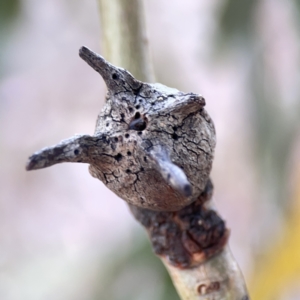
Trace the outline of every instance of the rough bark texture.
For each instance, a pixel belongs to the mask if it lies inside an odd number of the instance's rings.
[[[211,202],[213,187],[209,179],[205,189],[196,201],[180,210],[175,212],[161,212],[153,211],[134,206],[130,206],[135,217],[147,230],[155,253],[160,257],[168,270],[181,299],[186,300],[249,300],[248,295],[241,272],[230,251],[228,246],[226,246],[229,235],[229,231],[226,227],[224,222],[212,207]]]
[[[136,218],[147,230],[151,240],[154,252],[158,255],[168,260],[169,263],[178,268],[191,268],[198,265],[222,250],[227,241],[229,234],[224,222],[213,209],[206,208],[205,203],[211,198],[213,187],[209,179],[205,189],[196,201],[180,210],[175,212],[159,212],[145,209],[131,205],[131,210]]]
[[[90,164],[90,173],[95,177],[103,181],[106,186],[130,204],[150,209],[162,211],[174,211],[180,209],[193,202],[198,198],[204,189],[211,169],[215,144],[215,132],[212,120],[204,109],[205,101],[200,95],[182,92],[159,84],[144,83],[135,79],[128,71],[114,66],[107,62],[104,58],[83,46],[80,50],[80,56],[102,76],[108,88],[108,92],[105,105],[98,117],[94,136],[79,136],[64,141],[56,146],[44,149],[31,156],[27,166],[28,170],[37,169],[63,162],[82,162]]]

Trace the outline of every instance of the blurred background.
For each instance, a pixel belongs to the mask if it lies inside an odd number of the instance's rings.
[[[78,133],[93,133],[96,118],[104,101],[105,86],[101,78],[78,57],[78,50],[83,44],[101,54],[101,30],[96,0],[83,1],[75,0],[0,0],[0,300],[7,300],[75,300],[79,299],[94,300],[178,300],[170,280],[160,261],[153,255],[145,232],[131,215],[125,203],[89,174],[87,164],[63,164],[39,171],[25,172],[26,158],[35,151]],[[230,245],[245,277],[253,300],[300,300],[300,42],[300,0],[235,0],[187,1],[145,0],[146,22],[157,81],[187,92],[191,91],[202,94],[206,98],[208,111],[215,123],[217,132],[217,145],[212,177],[215,185],[214,198],[217,208],[231,230]]]

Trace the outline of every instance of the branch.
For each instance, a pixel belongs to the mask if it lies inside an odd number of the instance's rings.
[[[106,53],[112,62],[124,68],[115,66],[86,47],[82,47],[79,52],[80,57],[102,76],[108,88],[107,100],[97,119],[95,134],[75,136],[54,146],[42,149],[31,156],[26,167],[28,171],[47,167],[62,162],[76,162],[89,163],[91,175],[101,180],[105,185],[128,203],[134,216],[147,229],[155,252],[163,261],[169,271],[175,285],[183,300],[206,299],[221,299],[244,300],[248,299],[243,279],[235,261],[228,250],[227,244],[229,232],[220,216],[211,208],[211,200],[213,189],[209,176],[212,166],[215,144],[215,131],[213,122],[204,108],[206,102],[202,96],[191,93],[186,93],[162,85],[143,82],[153,78],[145,35],[142,2],[138,0],[99,0]],[[124,67],[138,76],[136,80]]]
[[[100,12],[102,23],[102,29],[104,40],[104,52],[110,61],[128,69],[141,80],[150,81],[154,76],[151,71],[150,62],[143,16],[142,0],[98,0],[100,5]],[[234,258],[231,254],[228,246],[224,246],[224,248],[212,257],[205,260],[196,267],[182,268],[172,264],[169,256],[162,256],[162,260],[167,268],[180,295],[183,300],[202,299],[201,295],[206,299],[223,299],[246,300],[248,296],[242,275]],[[141,218],[145,212],[137,207],[130,207],[137,219]],[[149,231],[149,227],[144,225]],[[136,51],[132,51],[135,47]]]
[[[130,206],[131,210],[135,217],[147,230],[155,252],[162,260],[170,274],[178,292],[183,300],[209,299],[219,300],[228,299],[241,300],[245,300],[249,299],[242,275],[227,245],[229,232],[226,228],[224,222],[211,207],[211,200],[213,189],[211,182],[208,180],[205,190],[195,202],[176,212],[158,212],[139,208],[135,206]]]
[[[229,247],[227,245],[221,252],[206,261],[205,261],[195,268],[180,269],[171,265],[164,257],[162,260],[169,272],[171,277],[173,278],[173,282],[182,300],[222,300],[226,299],[239,300],[250,300],[243,279],[243,277],[235,260],[230,251]]]

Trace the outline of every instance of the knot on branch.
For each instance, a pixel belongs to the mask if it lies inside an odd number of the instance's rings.
[[[174,266],[181,268],[190,268],[206,260],[215,254],[222,250],[228,239],[229,232],[226,228],[225,223],[214,210],[205,208],[205,203],[212,197],[213,187],[211,181],[209,180],[204,191],[196,201],[184,208],[176,212],[158,212],[140,208],[135,206],[130,206],[131,210],[135,217],[147,230],[150,236],[154,252],[158,255],[166,257]]]
[[[137,80],[127,71],[111,64],[102,57],[86,47],[82,47],[79,52],[80,57],[101,75],[108,88],[108,95],[104,106],[98,117],[94,135],[79,135],[65,140],[54,146],[42,149],[31,156],[27,164],[27,170],[31,170],[43,168],[62,162],[77,162],[90,164],[90,172],[92,176],[100,180],[111,190],[128,203],[148,209],[160,211],[176,211],[195,201],[203,191],[211,170],[215,144],[215,131],[213,122],[204,109],[205,101],[202,96],[192,93],[187,93],[159,84],[145,83]]]

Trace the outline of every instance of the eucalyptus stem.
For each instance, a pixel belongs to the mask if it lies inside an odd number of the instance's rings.
[[[236,262],[228,246],[226,246],[221,252],[194,268],[180,269],[171,265],[164,259],[162,260],[168,270],[179,295],[182,300],[210,299],[219,300],[245,300],[249,299],[242,275]]]

